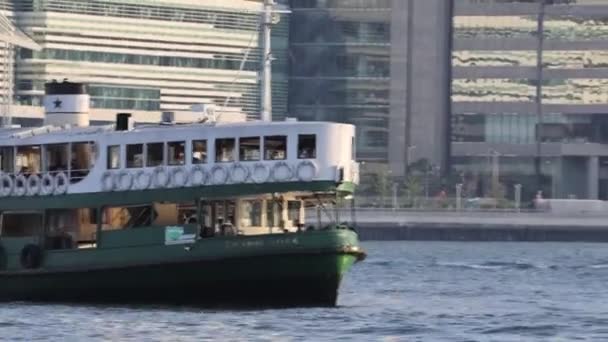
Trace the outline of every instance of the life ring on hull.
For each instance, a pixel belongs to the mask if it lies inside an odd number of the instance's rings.
[[[311,161],[302,161],[297,167],[296,171],[296,175],[299,180],[307,182],[313,180],[317,175],[318,169],[316,165],[316,164]]]
[[[54,194],[59,195],[64,194],[67,192],[68,188],[69,180],[65,172],[59,172],[55,177],[55,187]]]
[[[250,177],[255,183],[260,184],[268,181],[270,177],[270,170],[268,166],[264,164],[260,163],[256,163],[253,167]]]
[[[120,191],[123,191],[130,190],[133,185],[133,175],[127,171],[123,170],[117,175],[115,179],[116,183],[115,188]]]
[[[203,166],[199,165],[196,165],[191,168],[190,173],[190,184],[193,186],[198,186],[206,184],[208,181],[209,175],[208,173]]]
[[[189,175],[183,167],[175,167],[171,172],[171,183],[172,187],[183,187],[187,184]]]
[[[217,185],[219,185],[224,184],[228,182],[229,174],[227,170],[223,167],[219,165],[215,165],[211,170],[211,172],[212,184]]]
[[[37,195],[40,193],[41,187],[41,182],[40,178],[36,175],[30,175],[27,180],[26,187],[26,195],[31,196]]]
[[[8,174],[4,173],[0,176],[0,197],[6,197],[11,195],[13,191],[14,185],[13,179],[8,175]]]
[[[26,194],[27,190],[27,181],[26,177],[22,174],[20,174],[15,177],[14,183],[13,194],[16,196],[23,196]]]
[[[152,177],[149,173],[144,170],[139,170],[135,175],[135,181],[134,188],[138,189],[139,190],[144,190],[149,188],[152,182]]]
[[[241,164],[236,164],[232,166],[230,173],[230,178],[233,184],[234,183],[242,183],[246,182],[249,178],[250,174],[250,170],[246,167]]]
[[[54,193],[55,187],[55,180],[53,176],[47,173],[41,177],[40,186],[40,194],[43,195],[49,195]]]
[[[38,245],[32,244],[27,244],[22,248],[20,256],[20,262],[23,268],[28,269],[34,269],[39,268],[42,264],[42,249]]]
[[[105,191],[113,191],[115,187],[114,176],[114,174],[110,171],[105,171],[102,176],[101,181],[102,190]]]
[[[154,186],[157,188],[163,188],[168,186],[170,181],[170,176],[165,167],[161,166],[159,166],[154,169]]]
[[[273,166],[272,171],[272,179],[277,182],[285,182],[290,180],[293,176],[293,171],[291,167],[285,162],[278,162]]]

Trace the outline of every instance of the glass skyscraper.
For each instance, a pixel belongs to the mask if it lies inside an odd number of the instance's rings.
[[[290,114],[304,120],[325,120],[351,123],[357,125],[358,135],[357,153],[360,159],[370,162],[386,163],[388,159],[390,95],[391,14],[392,0],[356,1],[334,0],[291,0],[290,61],[291,68],[290,79]]]
[[[92,102],[92,119],[99,118],[96,113],[123,111],[152,112],[169,111],[189,111],[192,104],[208,103],[216,105],[218,111],[246,113],[249,118],[258,118],[260,109],[260,90],[258,73],[261,63],[260,42],[260,21],[261,1],[236,0],[224,1],[161,0],[155,1],[127,0],[89,0],[85,1],[63,0],[0,0],[0,10],[25,32],[43,47],[42,51],[20,50],[16,53],[15,78],[15,105],[35,108],[40,105],[45,81],[67,79],[88,84]],[[274,115],[284,117],[287,109],[287,72],[286,55],[289,21],[286,16],[275,27],[273,41],[274,56],[277,60],[274,66]]]
[[[461,175],[470,192],[480,195],[488,193],[492,177],[497,177],[507,193],[511,192],[515,184],[522,184],[526,198],[531,198],[540,190],[545,197],[608,198],[608,58],[608,2],[594,0],[498,0],[492,1],[456,0],[453,15],[453,33],[451,107],[452,168]]]

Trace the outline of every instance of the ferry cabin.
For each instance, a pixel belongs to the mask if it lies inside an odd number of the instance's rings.
[[[247,235],[290,232],[310,228],[304,221],[305,206],[316,206],[335,201],[337,193],[347,194],[358,181],[358,167],[354,160],[354,126],[342,124],[313,122],[297,122],[288,120],[283,122],[252,122],[228,124],[164,124],[133,127],[129,124],[82,127],[44,127],[33,129],[7,129],[0,132],[0,244],[21,246],[28,242],[42,243],[46,249],[108,248],[123,244],[137,233],[153,236],[142,241],[164,237],[167,244],[167,227],[176,227],[188,239],[236,234]]]

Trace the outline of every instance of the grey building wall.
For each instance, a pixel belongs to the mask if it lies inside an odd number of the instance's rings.
[[[605,19],[608,15],[608,2],[569,0],[565,1],[531,0],[498,1],[454,0],[452,106],[451,121],[452,161],[456,171],[467,175],[472,182],[488,177],[491,172],[490,165],[477,162],[493,153],[500,154],[501,182],[510,190],[515,183],[524,183],[524,196],[529,198],[541,189],[548,197],[608,198],[608,167],[605,156],[608,139],[608,23]]]
[[[414,0],[411,7],[413,11],[412,20],[411,68],[412,72],[410,76],[411,87],[409,128],[410,144],[416,148],[411,148],[410,163],[424,157],[443,170],[447,167],[449,110],[450,57],[451,5],[449,1],[441,0]]]

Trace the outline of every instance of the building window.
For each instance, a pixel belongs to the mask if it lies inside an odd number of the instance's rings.
[[[107,169],[119,169],[120,167],[120,146],[118,145],[111,145],[113,146],[108,146],[107,151]]]
[[[167,145],[168,165],[185,165],[185,144],[184,140],[179,142],[168,142]]]
[[[233,162],[235,159],[235,138],[226,138],[224,139],[216,139],[215,146],[215,156],[216,154],[215,162]]]
[[[199,164],[206,163],[207,161],[207,141],[205,140],[196,140],[192,142],[192,164]]]
[[[241,161],[260,161],[260,137],[247,137],[245,138],[239,138],[239,156]]]
[[[287,157],[287,136],[265,136],[264,140],[265,160],[285,160]]]
[[[135,144],[131,145],[127,145],[126,151],[127,157],[127,168],[139,168],[143,167],[143,144]]]
[[[304,135],[298,135],[298,159],[309,159],[316,158],[316,135],[312,134],[308,134]]]
[[[153,167],[163,165],[164,161],[163,152],[163,143],[148,143],[147,146],[147,150],[146,167]]]

